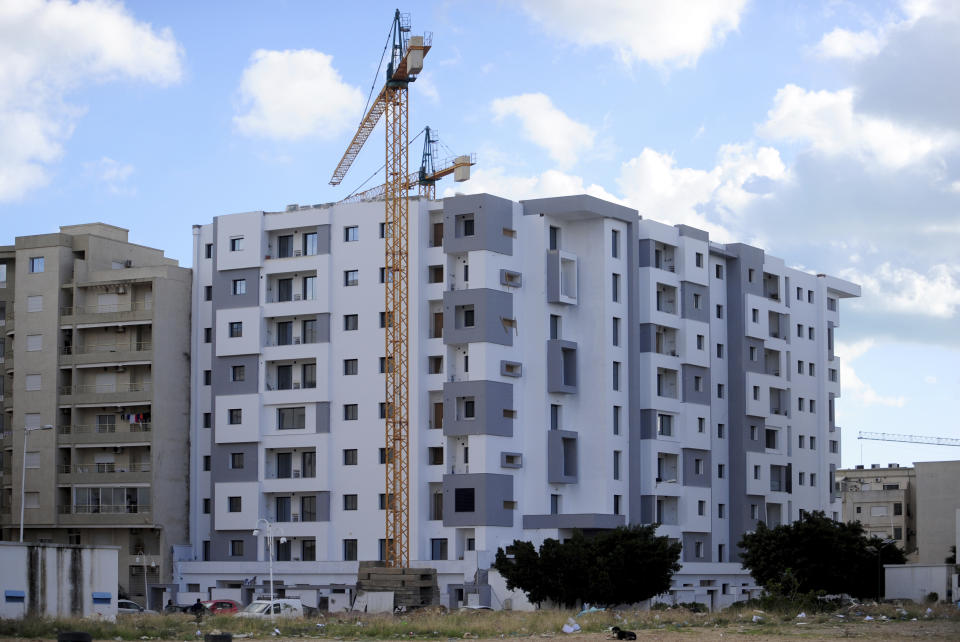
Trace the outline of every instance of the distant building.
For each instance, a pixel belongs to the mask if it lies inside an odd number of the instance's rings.
[[[60,227],[59,233],[17,237],[14,245],[0,247],[0,376],[0,526],[5,541],[19,539],[21,474],[25,465],[25,542],[119,546],[119,583],[131,597],[142,599],[146,585],[170,581],[170,547],[187,540],[190,313],[191,270],[179,267],[161,251],[128,242],[128,230],[100,223]],[[24,461],[24,437],[28,434],[28,447]]]
[[[637,211],[585,195],[514,202],[486,194],[410,203],[410,484],[412,565],[438,568],[443,602],[455,607],[477,588],[497,549],[517,538],[538,541],[632,523],[660,523],[659,532],[683,544],[683,569],[674,579],[670,599],[724,605],[757,589],[738,562],[737,541],[761,521],[775,527],[818,509],[839,520],[841,507],[833,480],[841,451],[833,404],[840,393],[839,362],[833,353],[840,299],[859,296],[858,285],[792,268],[755,246],[716,243],[703,230],[641,219]],[[355,581],[358,561],[385,557],[384,441],[384,290],[382,202],[302,206],[221,216],[195,229],[192,385],[191,536],[196,561],[180,564],[186,590],[264,591],[267,531],[256,527],[260,517],[275,521],[274,570],[278,581],[332,592]]]
[[[960,461],[918,462],[914,464],[916,469],[917,537],[917,562],[928,564],[942,564],[950,554],[950,549],[958,540],[957,512],[960,508]]]
[[[837,489],[842,498],[844,522],[859,521],[868,535],[891,539],[908,554],[908,559],[915,561],[917,546],[917,490],[915,469],[894,464],[884,468],[876,464],[866,468],[860,464],[852,469],[837,470],[836,481]]]

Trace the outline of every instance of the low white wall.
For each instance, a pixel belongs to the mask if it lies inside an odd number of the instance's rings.
[[[903,564],[905,565],[884,565],[885,575],[885,599],[909,599],[922,604],[929,593],[936,592],[942,602],[947,599],[947,592],[951,587],[953,571],[953,565]]]
[[[21,618],[27,615],[49,617],[91,616],[96,615],[112,621],[117,612],[118,568],[118,546],[77,546],[8,542],[0,542],[0,578],[0,618]]]

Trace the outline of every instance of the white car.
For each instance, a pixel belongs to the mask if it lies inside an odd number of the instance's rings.
[[[273,617],[303,617],[305,609],[302,604],[301,600],[293,598],[276,598],[273,602]],[[267,599],[254,601],[245,608],[235,614],[238,617],[267,618],[271,618],[271,601]]]
[[[155,614],[156,611],[145,609],[137,603],[130,600],[122,599],[117,600],[117,614]]]

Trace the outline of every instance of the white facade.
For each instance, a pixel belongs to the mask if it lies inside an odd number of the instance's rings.
[[[703,231],[639,219],[636,211],[586,196],[513,202],[487,195],[410,201],[410,350],[411,556],[414,566],[437,567],[444,602],[466,600],[461,591],[478,591],[482,602],[502,607],[502,596],[481,583],[497,549],[517,538],[534,540],[633,523],[660,522],[659,532],[682,542],[684,570],[676,576],[673,598],[722,606],[755,587],[736,561],[736,542],[759,519],[778,524],[811,509],[839,515],[831,474],[839,462],[839,429],[832,424],[832,399],[839,395],[838,363],[831,354],[838,298],[859,295],[859,287],[833,278],[802,273],[750,246],[713,244]],[[251,535],[260,517],[277,522],[289,544],[276,543],[276,578],[331,591],[354,582],[357,560],[382,559],[384,466],[383,375],[382,202],[290,208],[285,212],[228,215],[195,229],[192,404],[192,543],[197,561],[181,563],[182,590],[262,588],[266,574],[264,535]]]

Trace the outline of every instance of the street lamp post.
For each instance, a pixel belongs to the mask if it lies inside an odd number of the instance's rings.
[[[283,532],[282,528],[278,527],[266,518],[259,518],[257,522],[257,526],[252,533],[255,536],[259,536],[261,531],[259,527],[261,522],[265,525],[264,529],[267,540],[270,589],[270,617],[272,621],[275,617],[274,608],[275,593],[274,588],[273,561],[274,553],[274,532],[280,535],[280,543],[286,543],[287,539],[282,536]]]
[[[147,570],[148,560],[151,568],[155,568],[157,564],[155,560],[151,559],[141,550],[137,555],[135,559],[138,565],[141,565],[143,569],[144,581],[144,589],[145,609],[150,610],[148,586]]]
[[[882,595],[881,588],[883,583],[882,562],[882,551],[886,546],[895,543],[896,539],[883,539],[879,546],[867,546],[866,549],[869,552],[876,552],[877,556],[878,577],[877,594],[877,601],[879,604],[882,600]]]
[[[24,523],[25,491],[26,461],[28,436],[30,432],[41,430],[46,430],[53,429],[52,425],[47,424],[42,426],[28,427],[24,427],[24,438],[22,468],[21,495],[20,500],[20,522],[19,539],[20,543],[24,543]]]

